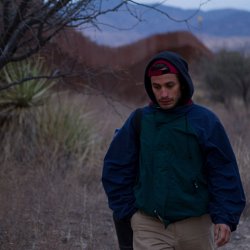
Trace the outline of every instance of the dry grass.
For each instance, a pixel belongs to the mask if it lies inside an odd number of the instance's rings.
[[[104,200],[104,195],[100,181],[104,142],[102,133],[106,126],[97,123],[90,111],[86,111],[85,107],[88,105],[85,97],[77,96],[63,97],[54,101],[52,106],[45,108],[39,112],[39,119],[35,119],[34,127],[27,127],[28,124],[16,124],[7,131],[6,130],[1,142],[2,155],[1,153],[0,190],[0,249],[17,249],[21,250],[36,249],[46,250],[57,249],[115,249],[115,238],[106,237],[114,230],[111,226],[112,221],[108,215],[109,211]],[[38,115],[32,111],[26,116],[28,120],[30,115]],[[78,135],[77,138],[72,139],[73,132]],[[107,244],[102,240],[108,240]]]
[[[239,137],[234,143],[236,143],[234,145],[235,151],[239,166],[241,176],[244,187],[245,192],[247,199],[246,207],[243,214],[244,217],[249,217],[250,215],[250,203],[249,199],[250,195],[250,181],[249,183],[250,177],[250,161],[249,142],[246,142],[243,137]]]

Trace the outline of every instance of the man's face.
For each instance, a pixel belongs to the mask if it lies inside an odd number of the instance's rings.
[[[169,109],[173,108],[177,104],[181,97],[181,88],[179,80],[176,74],[164,74],[162,75],[156,76],[152,76],[151,79],[152,90],[158,103],[161,108],[166,110]]]

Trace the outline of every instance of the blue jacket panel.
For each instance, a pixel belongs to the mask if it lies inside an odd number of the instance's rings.
[[[125,123],[122,128],[117,131],[112,141],[104,159],[104,163],[102,177],[103,186],[108,198],[109,203],[109,207],[114,211],[114,215],[116,219],[122,219],[127,217],[131,217],[133,213],[137,210],[134,204],[135,200],[133,190],[136,178],[138,174],[138,169],[139,144],[138,135],[136,129],[135,118],[135,113],[134,111]]]
[[[189,117],[189,121],[195,129],[199,138],[201,147],[206,158],[205,168],[206,166],[208,181],[208,185],[210,196],[210,204],[209,209],[212,220],[215,224],[224,223],[230,225],[232,231],[235,230],[246,202],[236,159],[228,137],[223,126],[214,113],[203,107],[194,104],[194,108]]]

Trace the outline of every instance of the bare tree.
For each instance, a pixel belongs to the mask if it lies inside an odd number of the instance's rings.
[[[27,58],[38,51],[60,31],[65,27],[74,26],[78,26],[87,23],[95,24],[96,18],[101,15],[111,11],[116,11],[127,2],[121,1],[110,9],[103,10],[102,5],[102,1],[92,0],[28,0],[0,0],[0,69],[9,62],[18,61]]]
[[[163,11],[159,7],[160,3],[153,5],[147,5],[131,0],[119,0],[115,1],[111,0],[0,0],[0,71],[6,65],[11,62],[16,62],[28,58],[39,51],[43,47],[58,33],[65,28],[70,27],[75,28],[81,26],[94,26],[98,27],[98,17],[106,14],[110,12],[116,12],[122,9],[128,11],[139,23],[141,20],[141,16],[134,7],[139,5],[157,12],[169,19],[176,22],[187,22],[198,13],[199,8],[189,17],[183,20],[176,19]],[[0,90],[7,89],[12,86],[23,83],[26,78],[11,84],[1,86]],[[52,73],[49,77],[56,77],[59,75]],[[200,6],[205,3],[211,0],[205,0]],[[59,76],[66,76],[64,72]],[[26,79],[30,79],[29,75]]]
[[[0,0],[0,69],[9,62],[18,61],[28,57],[40,50],[48,42],[60,31],[66,27],[73,27],[82,26],[86,24],[94,25],[98,25],[97,18],[110,12],[119,11],[123,6],[132,15],[140,21],[139,15],[130,6],[140,5],[158,12],[167,18],[177,22],[186,22],[200,10],[198,9],[193,14],[193,15],[184,20],[179,20],[174,18],[157,8],[161,4],[151,5],[140,4],[136,1],[130,0],[121,0],[117,1],[103,0]]]

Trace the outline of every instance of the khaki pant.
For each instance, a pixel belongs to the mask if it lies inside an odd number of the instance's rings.
[[[204,215],[200,217],[191,218],[180,221],[170,224],[167,228],[156,218],[150,217],[139,211],[133,215],[131,220],[131,224],[133,231],[133,246],[134,250],[192,250],[212,250],[216,249],[215,247],[213,235],[213,225],[209,215]]]

